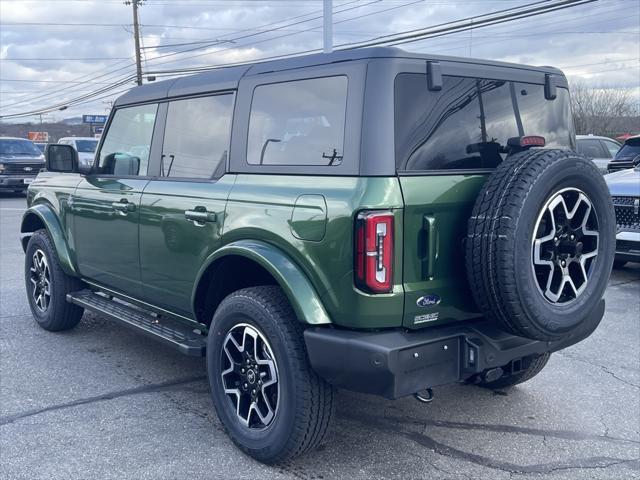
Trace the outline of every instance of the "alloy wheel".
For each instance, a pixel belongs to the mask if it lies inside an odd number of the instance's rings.
[[[565,188],[553,194],[546,203],[539,214],[534,230],[535,234],[532,243],[532,266],[539,291],[547,301],[553,304],[567,304],[576,300],[587,288],[598,252],[599,243],[598,220],[592,202],[584,192],[575,188]]]
[[[33,253],[30,271],[30,281],[32,285],[32,298],[36,307],[42,313],[46,312],[49,306],[51,298],[51,284],[50,271],[46,256],[42,250],[38,249]]]
[[[238,421],[245,427],[256,430],[261,430],[267,427],[273,422],[278,410],[279,396],[278,368],[270,345],[264,335],[253,326],[248,324],[238,324],[229,331],[224,339],[222,353],[222,370],[221,375],[224,391],[236,414]]]

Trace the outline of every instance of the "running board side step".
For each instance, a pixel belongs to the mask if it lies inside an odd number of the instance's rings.
[[[174,320],[163,317],[159,317],[128,305],[111,299],[104,295],[86,289],[67,294],[66,298],[68,302],[75,304],[99,315],[108,318],[164,343],[189,356],[204,357],[206,350],[206,337],[193,329]]]

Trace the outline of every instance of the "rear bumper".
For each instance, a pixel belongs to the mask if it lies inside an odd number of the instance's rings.
[[[616,251],[615,256],[616,260],[636,262],[640,262],[640,231],[621,231],[616,236]]]
[[[378,332],[366,332],[319,327],[305,330],[304,336],[311,365],[318,374],[334,386],[360,392],[380,395],[392,399],[410,395],[426,388],[466,380],[489,369],[506,366],[512,362],[532,355],[556,351],[581,341],[594,331],[604,314],[604,299],[583,323],[585,328],[562,341],[542,342],[507,334],[485,319],[432,327],[419,331],[395,330]]]

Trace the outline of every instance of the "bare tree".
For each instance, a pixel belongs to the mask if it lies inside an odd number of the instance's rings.
[[[600,87],[590,87],[584,81],[578,80],[571,83],[571,94],[574,123],[577,134],[598,134],[602,135],[620,133],[615,131],[617,125],[619,129],[621,118],[625,117],[630,118],[638,115],[637,107],[631,89],[616,89],[604,86]]]

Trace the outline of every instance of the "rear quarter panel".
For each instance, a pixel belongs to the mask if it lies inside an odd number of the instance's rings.
[[[394,272],[394,289],[392,293],[381,295],[368,295],[354,288],[353,269],[353,247],[354,217],[359,210],[380,208],[392,209],[395,215],[396,245],[402,245],[402,199],[397,177],[353,177],[239,174],[228,200],[222,243],[227,244],[237,240],[252,239],[268,242],[284,251],[310,280],[334,324],[354,328],[378,328],[400,326],[402,322],[403,301],[402,272],[398,267]],[[395,249],[395,265],[401,266],[401,249]],[[325,200],[326,214],[321,213],[322,203],[318,201],[321,196]],[[326,217],[324,229],[318,224]],[[318,230],[324,230],[324,235],[319,235]]]

